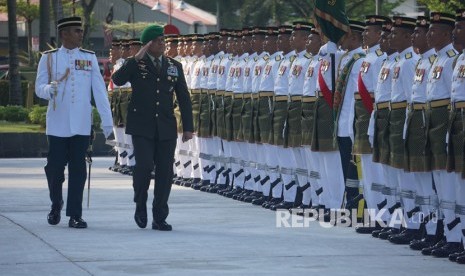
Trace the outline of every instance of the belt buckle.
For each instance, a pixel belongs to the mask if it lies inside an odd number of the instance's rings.
[[[392,110],[392,102],[389,102],[388,107],[391,112]]]
[[[431,108],[431,102],[427,102],[426,105],[426,109],[430,110]]]

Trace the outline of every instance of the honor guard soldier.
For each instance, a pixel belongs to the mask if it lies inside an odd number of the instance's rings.
[[[385,179],[387,179],[389,158],[389,134],[388,129],[389,111],[389,104],[391,97],[393,69],[398,55],[395,49],[391,48],[390,44],[391,36],[392,22],[386,21],[383,25],[383,29],[380,41],[380,49],[387,54],[387,58],[383,63],[378,76],[374,97],[374,110],[370,119],[369,127],[368,131],[369,139],[373,149],[373,162],[381,164],[384,173]],[[386,180],[385,187],[382,188],[383,200],[377,203],[377,207],[381,212],[382,208],[384,212],[382,219],[386,222],[390,222],[391,216],[388,210],[395,207],[397,203],[396,195],[398,190],[395,184]],[[391,233],[399,233],[400,225],[390,225],[380,230],[376,230],[372,231],[372,236],[374,237],[387,239]]]
[[[324,197],[328,199],[325,206],[325,214],[326,220],[329,220],[329,209],[335,210],[341,208],[344,194],[344,179],[341,162],[341,159],[337,144],[334,140],[334,135],[335,127],[333,115],[332,86],[332,65],[337,69],[343,52],[337,50],[337,45],[330,41],[321,47],[319,52],[320,60],[320,66],[317,71],[316,95],[317,99],[314,105],[314,110],[315,122],[313,126],[311,150],[318,152],[324,165],[320,166],[321,193],[325,193]],[[334,64],[332,64],[331,58],[331,54],[335,55]]]
[[[93,97],[102,121],[102,128],[106,138],[112,133],[112,121],[111,112],[104,81],[100,72],[97,59],[94,52],[80,48],[83,37],[82,21],[80,17],[69,17],[58,20],[58,34],[62,42],[62,47],[44,53],[39,62],[35,87],[35,92],[37,96],[49,101],[46,117],[46,132],[48,139],[49,147],[45,169],[52,205],[51,210],[47,217],[48,223],[54,226],[60,222],[62,207],[64,203],[62,195],[62,187],[65,179],[64,170],[68,165],[68,192],[66,210],[66,215],[70,217],[68,227],[77,228],[86,228],[87,224],[82,218],[82,209],[83,191],[86,179],[86,152],[88,148],[91,132],[92,113],[91,98]]]
[[[165,38],[166,51],[165,54],[167,56],[176,59],[179,57],[178,52],[178,47],[177,49],[178,43],[178,35],[167,35]],[[180,61],[178,60],[177,60],[178,62]]]
[[[263,157],[264,154],[259,147],[259,143],[256,143],[258,127],[257,118],[258,111],[259,87],[260,80],[262,76],[263,66],[265,61],[263,57],[268,54],[263,49],[266,32],[266,28],[262,27],[254,27],[252,31],[251,45],[252,53],[247,62],[244,74],[246,78],[244,86],[246,91],[250,94],[250,99],[248,96],[244,96],[243,102],[244,101],[242,121],[242,130],[244,137],[244,139],[247,143],[247,148],[249,160],[249,165],[248,169],[250,173],[250,177],[245,184],[254,191],[249,195],[243,198],[243,201],[250,203],[253,201],[263,197],[260,180],[261,180],[261,172],[264,168],[265,161]]]
[[[307,69],[304,70],[304,74],[303,87],[301,128],[302,128],[302,143],[305,158],[305,162],[310,185],[309,189],[306,184],[302,188],[302,202],[301,209],[307,209],[312,208],[317,209],[319,205],[325,205],[322,198],[320,196],[322,189],[321,189],[319,172],[320,162],[319,153],[311,151],[312,136],[314,117],[314,106],[316,99],[315,92],[319,66],[319,57],[318,52],[322,45],[322,42],[320,34],[316,28],[312,28],[306,44],[306,52],[311,55],[310,62]]]
[[[349,24],[351,32],[341,43],[341,48],[346,51],[342,57],[337,67],[336,76],[336,88],[334,98],[333,108],[336,114],[335,124],[334,139],[337,139],[345,186],[345,191],[346,203],[353,202],[358,195],[359,183],[357,172],[357,168],[353,161],[352,151],[354,130],[353,127],[357,127],[357,121],[354,122],[354,110],[356,115],[361,115],[358,109],[360,108],[356,101],[358,95],[356,95],[359,71],[365,54],[362,49],[363,40],[362,36],[365,26],[364,22],[349,20]],[[335,192],[341,187],[336,187],[331,191],[334,202],[340,202],[342,206],[343,198],[339,198],[340,194]]]
[[[426,34],[429,27],[429,18],[423,16],[419,16],[412,37],[412,46],[417,51],[421,57],[416,66],[415,71],[414,81],[412,89],[411,99],[408,109],[405,134],[405,170],[414,173],[415,197],[415,206],[414,210],[407,210],[408,215],[420,212],[426,218],[424,222],[426,235],[419,236],[411,235],[407,231],[402,239],[398,238],[399,242],[406,244],[410,241],[410,249],[419,250],[437,243],[436,231],[437,227],[436,219],[429,219],[431,214],[437,209],[437,196],[433,188],[432,174],[425,165],[426,163],[424,152],[424,147],[426,140],[425,124],[426,92],[427,76],[436,57],[435,49],[429,46],[426,39]]]
[[[463,177],[463,166],[465,165],[463,159],[464,133],[465,86],[465,9],[460,9],[456,11],[456,21],[453,33],[454,45],[461,45],[455,49],[462,51],[461,55],[456,59],[452,79],[451,108],[450,115],[449,132],[447,170],[455,173],[456,205],[455,210],[457,218],[460,218],[460,223],[457,227],[461,226],[462,236],[462,242],[465,243],[465,181]],[[465,250],[454,254],[449,255],[449,260],[454,261],[461,264],[465,264]]]
[[[291,195],[287,193],[283,186],[290,187],[294,186],[296,183],[294,175],[294,169],[290,160],[290,151],[287,147],[286,121],[288,113],[287,109],[289,94],[289,71],[296,58],[296,54],[295,50],[291,48],[290,39],[293,31],[293,27],[289,25],[281,25],[279,29],[277,44],[278,50],[283,51],[283,56],[279,63],[277,75],[274,76],[274,93],[272,111],[272,129],[271,136],[269,141],[272,146],[269,152],[269,158],[277,159],[280,175],[278,179],[271,183],[271,189],[272,197],[279,202],[269,206],[270,210],[283,209],[288,209],[293,207],[295,198],[291,199]]]
[[[114,84],[111,78],[108,85],[108,94],[113,121],[113,130],[117,127],[119,119],[120,114],[119,113],[119,93],[116,88],[118,87]],[[111,63],[113,64],[112,71],[112,75],[119,62],[120,64],[121,54],[120,47],[122,42],[118,39],[113,39],[111,45],[109,58]],[[121,166],[121,158],[119,155],[122,151],[120,146],[116,145],[114,149],[116,153],[115,163],[109,169],[112,171],[118,171]],[[118,142],[115,137],[115,142]]]
[[[461,232],[456,219],[455,210],[455,202],[456,194],[455,185],[450,184],[455,182],[455,173],[447,172],[447,153],[446,146],[447,129],[449,122],[448,118],[451,93],[452,89],[451,84],[453,69],[453,64],[457,57],[457,51],[453,48],[452,41],[452,32],[455,22],[455,16],[446,13],[432,12],[430,16],[431,24],[427,34],[428,44],[436,49],[437,56],[428,75],[428,80],[426,93],[427,97],[426,116],[426,127],[427,135],[426,150],[425,150],[428,169],[432,170],[435,185],[439,199],[439,208],[444,216],[443,220],[445,240],[442,240],[432,247],[424,248],[421,252],[426,255],[432,255],[436,257],[446,257],[450,254],[461,251]]]
[[[273,199],[272,192],[272,186],[275,186],[281,182],[278,170],[279,163],[274,154],[270,154],[273,150],[270,144],[270,139],[273,134],[272,129],[273,100],[274,90],[274,81],[277,76],[280,63],[283,58],[282,51],[278,50],[276,46],[277,42],[277,37],[279,33],[279,29],[276,27],[268,27],[264,45],[264,50],[266,51],[271,55],[263,57],[267,61],[263,69],[262,76],[259,87],[259,98],[257,119],[258,117],[259,139],[257,141],[263,145],[263,149],[265,153],[265,157],[267,169],[267,175],[260,180],[262,185],[262,191],[267,200],[261,203],[261,200],[251,203],[256,204],[262,203],[262,207],[266,208],[270,208],[271,205],[279,203],[281,200],[281,194],[277,195]]]
[[[164,50],[163,27],[156,25],[150,25],[144,29],[141,35],[141,42],[145,45],[137,55],[127,59],[123,65],[112,77],[115,84],[123,84],[129,81],[134,89],[128,111],[126,132],[132,135],[136,165],[133,176],[134,200],[136,207],[134,218],[137,225],[141,228],[145,228],[147,224],[147,215],[146,204],[151,178],[151,173],[155,165],[155,181],[154,198],[152,206],[152,213],[153,217],[152,230],[171,231],[172,227],[166,221],[169,211],[168,202],[173,176],[173,165],[177,134],[176,129],[176,120],[174,116],[173,95],[175,93],[179,103],[184,131],[183,139],[185,142],[192,138],[193,125],[192,120],[192,109],[188,91],[181,64],[173,59],[163,55]]]
[[[372,233],[373,230],[380,230],[380,227],[375,224],[373,220],[378,211],[377,203],[381,202],[384,198],[381,192],[385,184],[385,180],[382,166],[378,163],[372,162],[372,149],[368,135],[368,128],[373,109],[374,93],[377,83],[378,76],[383,63],[386,59],[386,55],[380,48],[379,42],[381,36],[383,23],[391,20],[385,16],[371,15],[367,15],[365,22],[366,26],[363,34],[363,43],[367,50],[366,57],[364,58],[357,77],[357,89],[355,95],[354,137],[353,154],[360,156],[362,177],[360,181],[363,188],[363,195],[368,209],[374,211],[372,214],[370,225],[355,228],[357,233]],[[354,202],[346,204],[346,209],[355,208],[359,201],[353,200]]]
[[[259,111],[260,103],[260,84],[263,77],[265,67],[270,60],[269,49],[271,45],[267,44],[267,38],[268,32],[266,27],[254,27],[253,43],[252,41],[253,47],[258,52],[262,52],[255,58],[254,65],[251,69],[252,79],[252,100],[253,104],[252,125],[254,143],[249,145],[255,150],[249,149],[257,154],[255,154],[257,164],[256,165],[258,175],[254,177],[256,194],[244,199],[245,202],[250,202],[255,205],[262,205],[268,198],[268,194],[264,188],[269,179],[267,171],[266,161],[265,146],[260,141]],[[276,49],[272,49],[272,53],[276,51]]]
[[[287,155],[284,161],[288,167],[292,168],[294,177],[293,181],[284,185],[284,202],[275,207],[287,209],[300,206],[302,199],[302,187],[307,185],[308,180],[305,159],[303,155],[302,140],[302,130],[301,126],[302,112],[302,99],[304,79],[305,73],[311,59],[311,55],[306,52],[306,43],[311,30],[313,26],[311,23],[303,22],[293,22],[293,30],[290,39],[290,45],[295,54],[295,59],[289,67],[287,74],[288,80],[288,92],[287,119],[285,123],[285,131],[287,136],[287,140],[285,144]]]

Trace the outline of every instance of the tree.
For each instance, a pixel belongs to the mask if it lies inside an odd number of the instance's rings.
[[[371,15],[376,13],[376,1],[370,0],[356,0],[352,1],[346,1],[346,13],[350,19],[364,19],[365,15]],[[397,0],[393,1],[387,0],[378,0],[379,8],[379,15],[387,16],[392,15],[392,11],[397,7],[402,4],[406,0]]]
[[[91,18],[92,12],[96,2],[96,0],[91,0],[88,4],[86,0],[81,0],[81,5],[83,9],[84,20],[84,24],[83,43],[83,47],[85,47],[89,45],[89,39],[93,24],[91,22]]]
[[[35,60],[32,49],[32,22],[39,17],[39,6],[36,4],[30,4],[30,0],[24,1],[25,0],[16,1],[16,10],[15,14],[19,16],[24,18],[26,22],[26,29],[28,45],[28,58],[29,66],[33,66]],[[4,6],[0,6],[0,11],[4,11]]]
[[[16,0],[7,0],[8,18],[9,50],[9,74],[10,78],[9,85],[9,105],[23,105],[22,95],[19,72],[18,46],[17,17],[16,19],[17,11]]]
[[[40,15],[39,19],[40,23],[39,24],[40,28],[39,33],[39,51],[43,52],[44,51],[48,49],[48,45],[46,44],[50,42],[50,0],[40,0],[39,11]]]
[[[418,2],[426,6],[427,9],[431,11],[446,12],[450,13],[455,14],[455,10],[461,8],[465,7],[465,4],[463,0],[418,0]]]

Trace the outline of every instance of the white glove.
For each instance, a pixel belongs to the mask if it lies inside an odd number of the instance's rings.
[[[55,93],[56,90],[57,92],[57,87],[58,85],[56,81],[52,81],[48,86],[49,86],[49,91],[48,89],[50,96],[50,100],[53,100]]]
[[[372,135],[369,135],[368,138],[369,138],[369,142],[372,148],[373,148],[373,144],[374,140]]]
[[[105,138],[109,139],[108,138],[113,132],[113,127],[111,126],[102,126],[103,133],[105,137]]]

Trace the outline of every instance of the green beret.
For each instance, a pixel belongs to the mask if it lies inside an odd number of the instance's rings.
[[[142,32],[140,40],[144,45],[148,43],[150,41],[160,36],[163,36],[163,27],[159,25],[151,25],[147,27],[142,31]]]

